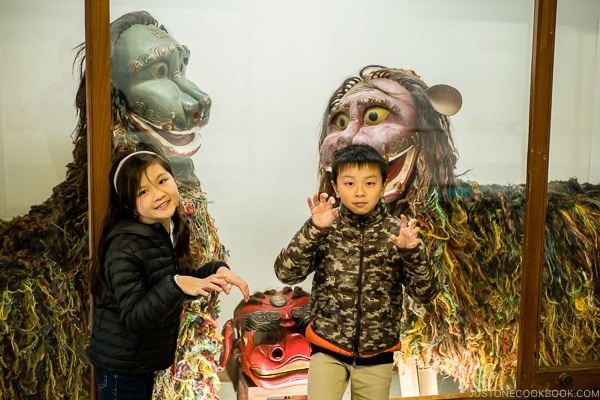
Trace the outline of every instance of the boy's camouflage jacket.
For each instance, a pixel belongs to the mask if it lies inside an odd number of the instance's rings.
[[[286,284],[298,284],[314,271],[311,299],[311,326],[316,334],[337,347],[358,357],[376,354],[392,348],[399,343],[403,287],[412,298],[421,303],[431,301],[438,292],[437,280],[423,244],[414,249],[407,250],[399,249],[390,239],[391,234],[398,234],[401,220],[387,213],[385,204],[382,200],[371,213],[361,216],[352,213],[341,204],[339,211],[339,216],[331,228],[323,229],[315,228],[310,218],[293,238],[287,248],[282,250],[275,261],[275,272],[279,280]]]

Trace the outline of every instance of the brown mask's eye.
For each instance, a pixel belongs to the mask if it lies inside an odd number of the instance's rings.
[[[377,106],[373,107],[367,109],[364,114],[363,121],[365,125],[376,125],[384,121],[390,111],[388,109],[381,107]]]
[[[160,80],[169,78],[169,67],[167,63],[163,61],[162,61],[154,63],[151,67],[151,71],[153,75],[155,78]]]
[[[341,130],[345,130],[347,127],[349,122],[349,118],[347,114],[343,113],[339,113],[333,118],[332,122],[337,128]]]

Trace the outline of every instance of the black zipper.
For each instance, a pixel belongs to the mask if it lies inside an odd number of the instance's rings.
[[[353,365],[356,365],[356,359],[359,354],[360,338],[362,329],[362,309],[361,305],[362,301],[363,272],[364,266],[364,241],[365,219],[361,217],[359,227],[360,225],[360,248],[359,267],[358,288],[356,304],[357,314],[357,321],[354,342],[353,361]]]

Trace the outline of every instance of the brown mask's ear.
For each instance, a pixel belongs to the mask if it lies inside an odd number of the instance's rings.
[[[451,116],[455,114],[461,109],[462,103],[462,96],[458,90],[451,86],[443,84],[439,84],[430,87],[426,89],[426,93],[430,100],[434,109],[441,114],[448,116]]]

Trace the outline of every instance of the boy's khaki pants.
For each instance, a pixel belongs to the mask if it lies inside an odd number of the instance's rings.
[[[393,363],[368,366],[358,366],[344,363],[329,355],[321,353],[316,353],[311,356],[308,377],[308,400],[341,400],[349,381],[351,386],[351,400],[389,400]]]

